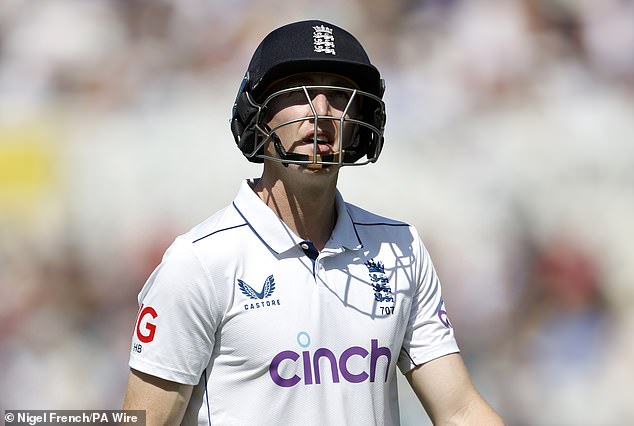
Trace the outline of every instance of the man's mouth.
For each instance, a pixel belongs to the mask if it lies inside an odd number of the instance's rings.
[[[317,148],[317,154],[333,154],[334,152],[333,148],[334,142],[334,138],[326,134],[319,133],[315,140],[314,133],[309,134],[301,141],[306,145],[314,145],[316,139]],[[311,154],[313,151],[313,147],[311,146]]]

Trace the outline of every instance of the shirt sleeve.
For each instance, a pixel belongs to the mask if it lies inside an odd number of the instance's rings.
[[[413,296],[410,314],[398,363],[399,368],[404,374],[413,368],[424,363],[447,354],[459,352],[452,325],[449,319],[442,296],[441,285],[430,257],[416,232],[418,253],[416,257],[416,281],[417,286]]]
[[[194,385],[198,383],[203,372],[209,363],[215,342],[215,332],[221,317],[221,309],[209,276],[196,256],[192,242],[178,237],[166,252],[161,263],[149,277],[139,295],[139,309],[133,335],[129,365],[133,369],[171,381]]]

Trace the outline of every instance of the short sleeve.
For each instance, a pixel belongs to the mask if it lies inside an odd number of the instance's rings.
[[[417,287],[413,296],[410,314],[398,363],[399,368],[404,374],[413,368],[424,363],[447,354],[459,352],[451,323],[448,316],[442,296],[441,285],[430,257],[421,240],[417,237],[416,281]]]
[[[192,243],[178,237],[166,252],[161,263],[150,276],[139,295],[139,311],[134,329],[129,366],[136,370],[168,380],[185,384],[197,384],[210,359],[215,341],[214,335],[221,316],[219,303],[209,276],[196,256]]]

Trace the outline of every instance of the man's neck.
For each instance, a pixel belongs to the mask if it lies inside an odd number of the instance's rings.
[[[268,178],[266,173],[261,179],[257,180],[253,189],[256,194],[268,205],[283,222],[301,238],[312,242],[317,249],[321,251],[330,237],[336,221],[336,210],[335,206],[336,190],[336,179],[327,181],[327,186],[307,186],[295,181]]]

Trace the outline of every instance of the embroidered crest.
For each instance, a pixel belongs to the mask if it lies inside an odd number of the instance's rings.
[[[334,38],[332,29],[323,25],[313,27],[314,31],[313,35],[314,49],[315,52],[336,55],[335,48]]]
[[[259,300],[267,298],[272,295],[275,289],[275,283],[273,275],[270,275],[265,281],[262,288],[261,292],[257,292],[250,286],[242,280],[238,279],[238,285],[242,293],[247,296],[251,299]]]
[[[365,263],[368,268],[370,279],[374,290],[375,300],[378,302],[394,302],[394,298],[389,284],[389,280],[385,274],[385,269],[383,263],[379,261],[375,263],[374,259],[371,259]]]

